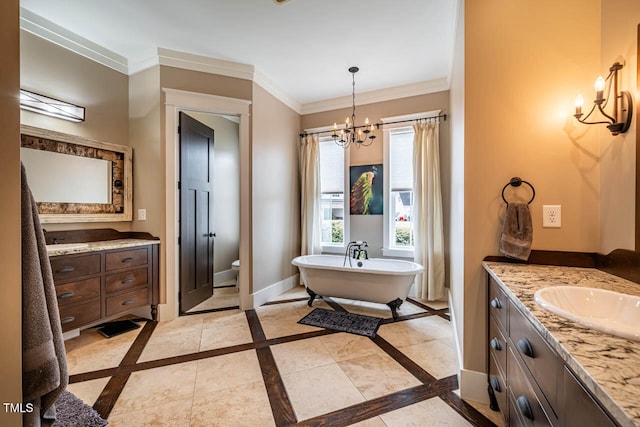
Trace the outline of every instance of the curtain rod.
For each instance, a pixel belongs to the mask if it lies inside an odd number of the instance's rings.
[[[441,115],[424,117],[413,119],[402,120],[390,122],[375,123],[374,126],[379,130],[381,126],[393,124],[412,122],[416,122],[424,120],[428,121],[435,120],[441,118],[445,121],[447,120],[447,114],[443,114]],[[299,134],[299,137],[303,138],[302,137],[310,135],[317,135],[334,132],[334,129],[329,129],[329,130],[313,132],[304,132]],[[371,125],[363,125],[361,126],[357,126],[353,129],[365,128]]]

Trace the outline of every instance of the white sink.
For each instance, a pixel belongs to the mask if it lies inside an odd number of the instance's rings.
[[[568,286],[555,286],[538,290],[534,296],[537,303],[547,310],[567,319],[597,330],[640,342],[640,297],[595,288]]]
[[[90,245],[87,243],[66,243],[64,244],[55,244],[47,245],[47,249],[50,250],[70,250],[87,248]]]

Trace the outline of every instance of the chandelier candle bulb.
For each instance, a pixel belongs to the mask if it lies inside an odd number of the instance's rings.
[[[599,76],[596,80],[596,81],[594,85],[596,92],[596,103],[604,101],[603,100],[603,92],[605,84],[605,79],[601,76]]]
[[[582,115],[582,107],[584,103],[584,99],[582,95],[580,94],[578,94],[575,101],[575,115]]]

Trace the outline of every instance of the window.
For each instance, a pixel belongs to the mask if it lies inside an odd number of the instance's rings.
[[[321,194],[320,207],[321,244],[324,252],[342,251],[348,238],[348,212],[345,199],[345,168],[347,151],[337,145],[329,138],[320,138],[320,190]]]
[[[413,148],[414,132],[412,127],[400,127],[388,130],[386,136],[388,148],[387,162],[388,180],[388,206],[386,242],[385,247],[391,250],[396,250],[395,255],[413,256],[413,220],[412,216],[413,206]]]

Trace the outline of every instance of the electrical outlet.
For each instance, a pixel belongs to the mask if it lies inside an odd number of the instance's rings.
[[[561,228],[561,205],[543,205],[543,227],[548,228]]]
[[[146,209],[138,209],[138,218],[136,218],[140,221],[142,221],[146,220]]]

